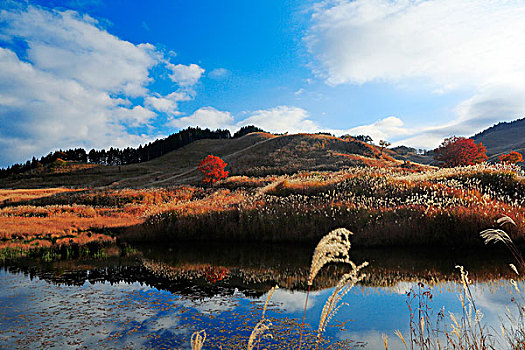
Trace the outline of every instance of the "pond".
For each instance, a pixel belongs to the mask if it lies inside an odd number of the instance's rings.
[[[21,259],[5,262],[0,272],[0,348],[36,349],[41,348],[107,349],[144,348],[167,349],[189,349],[191,333],[205,329],[207,336],[203,349],[246,349],[251,332],[260,320],[268,293],[273,286],[279,286],[271,298],[266,315],[272,337],[261,337],[260,349],[297,348],[307,288],[306,282],[313,246],[274,244],[248,244],[187,242],[173,246],[136,246],[129,248],[109,247],[95,258],[89,256],[70,260],[44,262],[32,259]],[[429,313],[424,330],[435,328],[451,330],[451,312],[461,319],[463,311],[459,297],[463,290],[456,265],[464,265],[472,281],[471,289],[477,308],[483,312],[482,322],[502,347],[506,344],[500,332],[501,323],[509,325],[507,306],[514,312],[512,298],[517,296],[509,282],[514,276],[508,265],[512,260],[509,254],[494,249],[485,251],[402,249],[359,249],[352,252],[352,259],[357,263],[367,261],[371,264],[363,270],[368,276],[344,296],[341,307],[324,332],[321,348],[355,348],[384,349],[382,335],[387,334],[389,349],[404,349],[401,340],[393,333],[399,329],[408,342],[411,333],[409,304],[417,315],[411,320],[420,326],[418,310]],[[302,349],[315,348],[316,333],[323,307],[341,276],[349,270],[343,265],[331,265],[324,268],[316,279],[309,296]],[[517,284],[523,290],[523,282]]]

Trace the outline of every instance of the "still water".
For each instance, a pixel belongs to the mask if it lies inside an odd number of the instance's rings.
[[[189,349],[191,333],[204,329],[207,334],[204,349],[245,349],[251,332],[260,319],[267,294],[271,287],[278,285],[265,316],[270,320],[272,338],[261,338],[261,349],[292,349],[298,340],[306,293],[306,281],[313,247],[292,245],[245,245],[196,242],[173,246],[137,246],[124,252],[117,247],[107,248],[101,258],[83,258],[45,263],[29,259],[6,262],[0,272],[0,348],[41,349],[122,349],[126,348]],[[483,314],[482,321],[493,335],[499,336],[501,323],[508,324],[507,306],[512,312],[515,307],[511,299],[518,296],[510,286],[509,279],[514,277],[507,264],[513,260],[504,252],[486,251],[435,251],[388,249],[368,250],[352,251],[354,262],[368,261],[371,265],[363,271],[369,276],[343,298],[344,305],[330,322],[323,336],[323,349],[358,348],[383,349],[382,333],[388,336],[390,349],[404,348],[394,332],[399,329],[408,340],[410,336],[409,290],[417,293],[411,305],[414,310],[423,305],[433,323],[443,314],[439,327],[450,327],[450,312],[461,318],[462,310],[459,296],[463,288],[458,283],[459,272],[454,266],[464,265],[473,281],[471,288],[476,304]],[[347,271],[345,266],[328,266],[318,276],[310,294],[306,317],[306,349],[315,347],[316,332],[323,306],[340,278]],[[432,297],[427,300],[419,297],[426,290]],[[504,339],[496,339],[504,345]]]

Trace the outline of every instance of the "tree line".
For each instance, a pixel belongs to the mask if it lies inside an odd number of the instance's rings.
[[[24,163],[18,163],[5,168],[0,169],[0,179],[13,175],[40,168],[52,164],[58,160],[65,161],[72,161],[95,164],[117,166],[145,162],[156,158],[189,144],[194,141],[205,139],[228,139],[240,137],[252,132],[263,132],[263,130],[255,126],[251,125],[243,127],[232,136],[229,130],[225,129],[210,130],[197,127],[189,127],[172,134],[165,138],[156,140],[136,148],[129,147],[121,149],[117,148],[103,149],[98,150],[92,149],[89,152],[82,148],[54,151],[38,159],[34,157],[30,160]]]

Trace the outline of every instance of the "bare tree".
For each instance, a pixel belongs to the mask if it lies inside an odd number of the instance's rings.
[[[385,140],[380,140],[379,142],[381,153],[382,156],[383,154],[383,150],[391,145],[391,143]]]

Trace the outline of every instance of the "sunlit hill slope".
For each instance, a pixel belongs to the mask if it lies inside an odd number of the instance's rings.
[[[199,183],[201,176],[197,168],[200,161],[210,153],[226,160],[231,175],[255,175],[259,176],[292,173],[303,170],[338,170],[345,167],[358,166],[403,167],[421,168],[416,164],[409,164],[393,158],[394,152],[353,139],[343,139],[327,135],[315,134],[274,135],[260,132],[233,139],[199,140],[148,162],[123,166],[106,166],[94,165],[89,167],[82,164],[69,162],[58,171],[54,169],[46,169],[41,173],[27,172],[2,181],[1,188],[31,188],[61,186],[84,187],[98,187],[102,186],[121,187],[162,187],[184,183]]]

